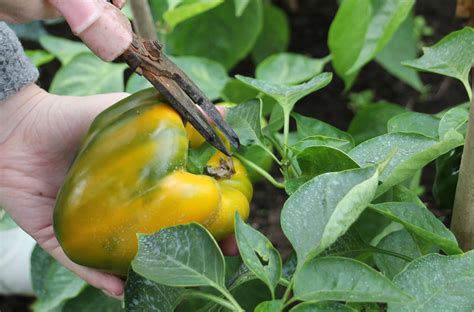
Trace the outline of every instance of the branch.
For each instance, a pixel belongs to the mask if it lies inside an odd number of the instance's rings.
[[[149,7],[148,0],[131,0],[130,3],[134,19],[133,20],[134,27],[137,33],[143,38],[153,40],[157,40],[157,38],[154,21]]]
[[[464,148],[460,167],[459,178],[456,190],[451,227],[462,249],[466,251],[474,249],[474,98],[472,99],[470,108],[468,126]],[[474,90],[474,72],[472,81]]]

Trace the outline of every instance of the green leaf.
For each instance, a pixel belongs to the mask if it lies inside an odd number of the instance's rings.
[[[347,152],[353,148],[352,142],[344,139],[329,137],[322,135],[315,135],[313,136],[308,136],[292,145],[291,144],[291,149],[296,152],[300,152],[310,147],[319,146],[326,146],[335,148],[340,150],[344,152]]]
[[[466,27],[458,31],[452,32],[437,43],[432,47],[423,49],[424,55],[418,59],[404,62],[402,64],[421,71],[431,72],[455,78],[462,82],[467,92],[470,100],[472,97],[472,92],[469,80],[469,72],[473,64],[474,46],[474,28],[470,27]]]
[[[404,61],[416,58],[417,54],[417,39],[414,32],[414,18],[413,14],[409,14],[405,20],[400,26],[393,36],[389,43],[376,55],[376,61],[380,64],[390,73],[406,83],[418,91],[421,92],[423,88],[423,84],[416,71],[401,64]]]
[[[255,63],[259,63],[267,57],[275,53],[286,51],[290,37],[290,29],[289,22],[284,11],[276,6],[270,1],[265,1],[263,5],[263,27],[258,37],[252,52],[252,57]]]
[[[352,84],[358,74],[347,75],[347,71],[351,68],[363,47],[365,35],[368,29],[372,14],[371,0],[345,0],[341,4],[337,13],[330,26],[328,37],[328,44],[332,57],[332,64],[338,76],[343,77],[347,90]]]
[[[302,173],[299,177],[291,179],[285,180],[285,188],[288,194],[291,194],[297,190],[300,186],[318,175],[330,172],[337,172],[349,169],[352,169],[360,167],[345,153],[335,148],[327,146],[311,146],[296,155],[297,161]]]
[[[443,140],[450,130],[453,129],[457,131],[468,122],[469,114],[469,109],[462,107],[454,107],[446,112],[441,119],[439,123],[438,135]]]
[[[292,85],[301,83],[310,79],[321,73],[325,64],[330,60],[330,56],[324,58],[318,59],[311,58],[300,54],[290,53],[278,53],[280,54],[275,54],[267,58],[256,67],[256,79],[268,81],[278,84],[283,84]]]
[[[452,149],[463,144],[464,138],[458,133],[451,131],[442,142],[417,134],[393,133],[382,135],[361,143],[349,152],[349,156],[357,162],[361,167],[381,162],[390,155],[392,155],[391,159],[380,176],[380,180],[384,183],[377,190],[378,195],[383,193],[393,186],[415,175],[417,171],[433,160]]]
[[[227,82],[222,93],[222,97],[225,101],[229,102],[238,103],[251,99],[256,98],[259,92],[253,88],[231,77]]]
[[[234,0],[235,10],[236,17],[237,16],[241,16],[243,12],[244,12],[250,1],[251,0]]]
[[[224,1],[221,5],[189,19],[176,26],[173,31],[166,36],[166,41],[173,55],[190,55],[202,57],[216,61],[222,64],[226,69],[230,69],[250,52],[262,27],[263,22],[263,18],[261,1],[250,1],[246,9],[240,17],[235,17],[235,9],[232,1]]]
[[[189,3],[185,3],[175,8],[173,8],[164,13],[163,18],[166,22],[170,28],[171,31],[175,26],[184,21],[209,10],[223,3],[225,0],[208,0],[204,1],[194,1]]]
[[[50,62],[54,59],[54,55],[46,51],[42,50],[25,50],[26,55],[36,67],[39,67]]]
[[[351,135],[331,125],[314,118],[304,116],[293,112],[292,116],[295,120],[297,125],[297,129],[298,137],[302,139],[318,135],[327,136],[325,137],[341,139],[350,142],[352,147],[354,141]]]
[[[307,82],[293,86],[289,86],[256,79],[239,75],[236,75],[236,78],[246,84],[274,98],[282,107],[285,111],[291,111],[298,100],[309,94],[314,92],[328,85],[332,78],[332,73],[321,73]]]
[[[159,308],[159,311],[168,312],[172,312],[180,302],[185,290],[181,288],[172,287],[161,285],[146,279],[136,273],[132,270],[129,270],[125,290],[124,300],[125,310],[130,312],[137,311],[142,311],[146,310],[151,311]]]
[[[471,311],[474,307],[474,252],[470,251],[462,255],[450,256],[444,256],[436,254],[431,254],[418,259],[411,263],[399,274],[394,279],[394,283],[402,289],[413,296],[417,300],[411,302],[397,303],[390,303],[388,307],[389,312],[404,311],[402,312],[419,311],[441,312],[448,311]]]
[[[17,227],[17,225],[6,211],[1,207],[0,208],[0,231],[8,230]]]
[[[393,35],[410,11],[415,1],[413,0],[380,1],[360,0],[346,0],[341,5],[330,27],[328,40],[328,44],[333,58],[333,64],[337,73],[344,79],[347,89],[351,86],[359,70],[366,64],[375,57],[376,54],[384,48],[391,39]]]
[[[235,225],[236,232],[235,233],[238,246],[242,259],[246,266],[260,279],[268,286],[273,297],[281,276],[282,265],[282,261],[279,253],[272,245],[270,241],[262,234],[243,222],[239,214],[236,212]]]
[[[267,287],[261,280],[257,279],[252,279],[232,289],[231,292],[236,300],[240,304],[244,311],[252,311],[262,302],[272,300],[271,295]]]
[[[37,300],[34,304],[34,311],[50,311],[56,309],[60,309],[66,301],[77,296],[87,286],[86,282],[81,279],[76,275],[64,267],[47,253],[40,247],[36,245],[32,252],[31,261],[31,268],[32,284]]]
[[[261,111],[261,100],[255,99],[243,103],[229,109],[226,115],[226,120],[239,136],[240,143],[245,146],[251,146],[256,144],[265,148],[266,148],[263,142],[263,137],[260,123],[262,114]]]
[[[137,254],[132,263],[133,270],[140,275],[157,283],[169,286],[183,287],[200,286],[223,287],[225,282],[224,280],[225,266],[223,256],[217,244],[208,231],[198,224],[188,224],[163,229],[153,234],[142,234],[138,236],[139,245]]]
[[[428,241],[440,247],[444,251],[449,254],[455,254],[463,252],[458,246],[456,239],[452,233],[445,227],[443,223],[434,216],[426,207],[413,203],[403,203],[391,202],[372,205],[368,206],[373,210],[396,222],[398,222],[405,226],[408,231],[422,238],[423,240]]]
[[[357,144],[383,134],[387,133],[387,122],[393,117],[407,111],[401,106],[385,102],[380,102],[378,103],[370,104],[358,110],[351,122],[348,129],[348,133],[351,134]]]
[[[298,266],[300,266],[307,260],[321,252],[335,242],[337,238],[344,234],[373,198],[377,187],[378,173],[373,166],[360,169],[356,169],[333,173],[322,174],[307,182],[288,198],[282,211],[281,222],[283,231],[295,249],[298,259]],[[333,191],[336,187],[337,192]]]
[[[126,86],[125,91],[132,94],[142,90],[147,89],[151,87],[153,87],[151,83],[142,76],[139,75],[135,73],[132,73],[132,74],[127,82]]]
[[[331,301],[326,302],[304,302],[299,304],[291,309],[290,312],[340,312],[356,312],[357,310],[351,308],[341,303],[335,302],[329,302]]]
[[[389,120],[387,124],[388,132],[391,133],[415,133],[423,135],[429,137],[434,138],[438,138],[438,131],[440,119],[434,116],[427,114],[415,112],[406,112],[402,114],[399,114]]]
[[[59,70],[54,77],[50,87],[49,92],[60,95],[71,95],[80,96],[123,91],[124,86],[123,77],[123,72],[127,66],[123,64],[106,63],[91,53],[83,53],[76,56]]]
[[[184,56],[180,57],[173,57],[172,60],[177,65],[191,78],[210,100],[215,100],[219,98],[229,78],[224,67],[219,63],[215,61],[199,57],[189,56]]]
[[[283,300],[274,300],[270,301],[265,301],[261,303],[255,308],[254,312],[280,312],[283,306]]]
[[[62,65],[65,65],[70,62],[73,58],[79,54],[86,52],[90,53],[89,48],[81,42],[68,40],[63,38],[49,35],[44,35],[39,38],[39,42],[44,49],[49,52],[55,56],[61,61]]]
[[[422,254],[418,246],[409,233],[405,230],[401,230],[389,234],[382,239],[377,246],[379,248],[407,256],[413,259],[419,258]],[[403,270],[403,268],[409,263],[405,260],[389,255],[378,253],[374,254],[374,260],[376,265],[381,272],[390,279]]]
[[[110,297],[104,294],[104,292],[96,288],[88,286],[76,297],[66,302],[62,311],[69,312],[88,312],[92,311],[111,312],[118,312],[122,311],[122,306],[121,301]]]
[[[347,72],[348,75],[355,73],[366,64],[375,57],[375,55],[387,45],[398,28],[408,15],[416,0],[394,0],[386,1],[371,1],[372,5],[372,15],[364,40],[363,46],[351,67]]]
[[[308,262],[295,274],[294,287],[294,293],[295,297],[301,300],[330,300],[352,302],[403,302],[410,301],[412,298],[394,285],[392,282],[375,270],[363,263],[352,259],[339,257],[326,257],[314,259]]]

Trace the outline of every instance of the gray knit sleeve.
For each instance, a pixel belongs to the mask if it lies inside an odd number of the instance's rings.
[[[15,93],[25,86],[36,81],[39,75],[38,71],[36,68],[26,56],[24,52],[21,44],[15,34],[4,22],[0,22],[0,101]]]

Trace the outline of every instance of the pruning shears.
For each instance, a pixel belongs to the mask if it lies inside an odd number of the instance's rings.
[[[214,147],[228,156],[232,155],[225,145],[212,126],[211,120],[215,125],[235,148],[239,148],[239,138],[232,128],[229,126],[213,104],[197,86],[193,81],[168,58],[164,54],[162,50],[162,45],[157,41],[144,39],[133,33],[132,42],[130,46],[122,55],[123,58],[133,71],[146,78],[154,86],[173,108],[177,110],[186,121],[190,122],[199,133]],[[201,112],[207,113],[208,118]],[[198,106],[203,110],[201,111]]]

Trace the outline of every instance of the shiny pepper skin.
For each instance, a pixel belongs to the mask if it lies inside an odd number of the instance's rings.
[[[245,169],[237,159],[233,159],[235,172],[230,178],[216,178],[206,175],[193,174],[186,171],[188,148],[200,145],[185,127],[179,114],[168,105],[161,103],[155,91],[150,89],[135,94],[119,102],[102,113],[95,119],[82,143],[78,154],[59,193],[54,213],[54,229],[60,244],[69,258],[79,264],[125,276],[129,266],[137,251],[137,233],[153,233],[164,227],[193,222],[199,223],[206,227],[217,240],[222,239],[233,233],[235,211],[239,213],[244,220],[248,218],[249,206],[253,191]],[[206,164],[211,167],[218,167],[224,154],[217,152]]]

